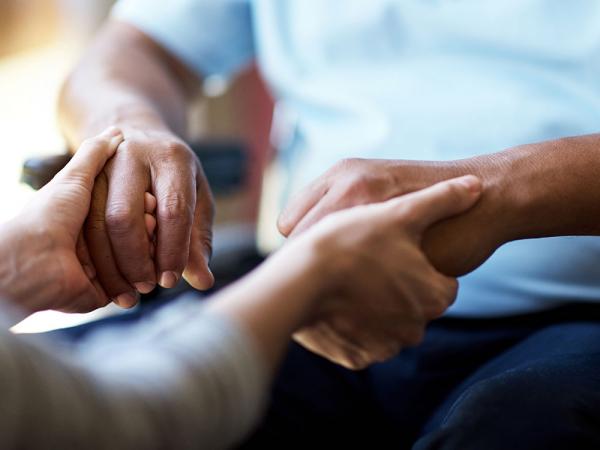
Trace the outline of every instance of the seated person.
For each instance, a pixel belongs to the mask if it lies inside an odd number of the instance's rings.
[[[58,343],[12,335],[8,330],[11,320],[24,314],[50,308],[69,311],[93,310],[109,302],[80,234],[89,209],[94,180],[125,140],[121,131],[112,127],[96,138],[85,141],[70,163],[39,193],[20,215],[0,228],[0,288],[5,300],[0,306],[0,417],[0,449],[173,449],[222,448],[238,443],[258,420],[266,402],[268,386],[294,332],[305,326],[318,326],[325,317],[342,317],[351,326],[362,327],[361,321],[378,323],[378,328],[363,345],[392,345],[394,352],[419,340],[426,323],[446,309],[456,296],[456,280],[436,272],[420,249],[421,234],[435,222],[470,209],[480,197],[482,185],[475,176],[460,177],[387,202],[354,208],[332,215],[272,256],[254,272],[205,303],[188,297],[163,308],[160,312],[135,326],[107,328],[80,341],[76,346],[65,348]],[[153,218],[148,219],[146,246],[152,246]],[[362,311],[358,323],[346,313],[351,309]],[[392,309],[370,308],[370,298]],[[154,211],[153,200],[148,200],[148,216]]]
[[[424,238],[425,251],[437,269],[449,275],[465,275],[456,301],[443,319],[430,324],[419,347],[395,354],[396,345],[364,346],[379,323],[354,327],[339,318],[296,334],[295,339],[324,357],[357,369],[388,355],[392,359],[357,373],[344,370],[292,344],[276,382],[268,416],[250,445],[267,448],[315,444],[353,447],[360,441],[371,447],[391,441],[394,448],[497,449],[599,448],[597,426],[589,417],[598,417],[597,351],[600,340],[600,242],[598,235],[598,159],[600,111],[599,2],[557,2],[553,0],[425,2],[421,0],[354,0],[343,3],[309,0],[182,0],[175,2],[119,0],[116,11],[65,85],[61,99],[61,123],[73,148],[111,123],[122,127],[127,141],[96,183],[86,241],[100,281],[109,296],[124,306],[134,304],[136,291],[146,292],[158,283],[169,288],[182,276],[198,289],[210,287],[211,196],[200,165],[185,142],[187,103],[207,76],[231,77],[255,61],[275,96],[286,139],[277,142],[289,182],[283,193],[302,192],[289,203],[278,224],[283,235],[294,237],[334,211],[360,204],[376,203],[458,175],[476,173],[484,182],[485,194],[474,210],[429,231]],[[157,197],[157,248],[154,256],[145,243],[144,196],[149,190]],[[362,291],[373,309],[388,310],[391,306]],[[469,273],[503,243],[511,240],[477,270]],[[555,236],[570,234],[591,235],[577,238]]]

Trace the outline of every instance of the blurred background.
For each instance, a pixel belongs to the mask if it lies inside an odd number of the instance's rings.
[[[0,223],[14,216],[32,195],[33,189],[20,182],[23,162],[28,158],[62,153],[66,151],[56,118],[56,103],[62,82],[109,13],[114,0],[0,0],[0,132],[2,147],[0,166],[0,185],[1,193]],[[230,85],[219,79],[208,79],[205,84],[205,95],[199,98],[190,112],[191,139],[209,148],[243,151],[243,170],[238,186],[221,189],[217,196],[218,208],[215,249],[221,255],[239,252],[240,248],[254,246],[263,180],[261,175],[271,156],[269,137],[272,102],[255,69],[250,68]],[[52,312],[38,313],[17,326],[15,330],[21,332],[39,331],[76,324],[114,311],[110,308],[90,315],[68,315]]]

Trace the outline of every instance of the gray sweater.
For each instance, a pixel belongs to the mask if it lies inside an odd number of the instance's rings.
[[[0,312],[0,449],[196,449],[226,448],[240,441],[260,417],[268,382],[267,372],[251,337],[233,323],[202,311],[202,307],[197,301],[181,300],[136,325],[117,325],[96,333],[75,346],[30,336],[17,336],[8,331],[6,316]]]

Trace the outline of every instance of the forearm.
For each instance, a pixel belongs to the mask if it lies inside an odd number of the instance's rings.
[[[105,27],[64,85],[59,102],[59,115],[64,132],[72,147],[77,147],[83,139],[96,134],[108,126],[117,125],[126,133],[130,129],[171,131],[181,136],[185,134],[186,126],[187,100],[192,96],[196,81],[190,73],[156,44],[132,26],[112,20]]]
[[[305,251],[292,260],[276,255],[259,269],[204,305],[194,301],[183,302],[164,309],[153,319],[132,328],[122,328],[91,336],[79,345],[78,351],[62,352],[23,341],[0,328],[0,362],[4,388],[2,405],[11,421],[4,421],[0,431],[2,448],[84,447],[89,448],[195,448],[199,445],[209,448],[227,447],[238,442],[257,420],[264,402],[268,385],[294,331],[309,320],[315,308],[323,272],[315,262],[314,253]]]
[[[484,184],[484,194],[476,206],[465,214],[437,224],[428,231],[424,243],[426,251],[438,269],[450,275],[461,275],[472,270],[482,263],[496,248],[508,242],[520,239],[570,235],[600,235],[600,135],[587,135],[514,147],[501,152],[458,161],[435,163],[435,170],[426,171],[429,177],[449,178],[470,173],[479,176]]]
[[[506,240],[567,235],[600,235],[600,134],[595,134],[526,145],[504,151],[503,185],[502,192],[506,200],[497,200],[505,209],[510,209],[504,231]]]
[[[319,299],[319,293],[326,268],[322,268],[316,261],[318,251],[292,241],[287,244],[286,255],[279,252],[272,256],[250,275],[223,291],[212,299],[206,309],[238,323],[253,336],[265,362],[271,371],[275,370],[283,356],[292,334],[309,321],[319,306],[315,304]],[[296,258],[291,258],[292,253]]]
[[[136,326],[116,328],[89,337],[76,348],[63,349],[45,342],[29,342],[29,338],[14,336],[0,329],[0,364],[3,368],[0,378],[2,423],[0,427],[0,448],[80,448],[95,449],[226,448],[238,442],[258,420],[265,401],[269,378],[251,338],[234,324],[213,315],[204,314],[200,304],[193,302],[162,311],[159,315]]]
[[[488,193],[470,214],[476,215],[484,212],[496,223],[489,223],[503,242],[520,239],[570,235],[600,235],[600,134],[582,136],[519,146],[501,152],[452,163],[457,173],[471,172],[483,179]]]

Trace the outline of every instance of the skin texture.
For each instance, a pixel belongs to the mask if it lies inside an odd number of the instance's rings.
[[[98,279],[108,296],[123,306],[135,304],[136,292],[148,292],[158,283],[167,288],[173,287],[182,276],[196,289],[207,289],[215,282],[208,266],[211,253],[213,210],[213,199],[200,163],[182,138],[185,134],[187,101],[194,97],[200,82],[180,63],[135,28],[119,22],[109,22],[64,85],[59,102],[60,123],[72,148],[77,148],[82,140],[111,125],[119,126],[125,138],[118,155],[104,168],[94,188],[90,212],[84,235],[91,258],[98,271]],[[156,199],[156,239],[154,256],[150,252],[145,240],[144,194],[150,192]]]
[[[90,311],[106,305],[109,300],[97,277],[81,232],[88,211],[95,178],[123,140],[121,131],[112,127],[96,138],[85,141],[78,153],[52,181],[37,193],[32,201],[18,217],[3,225],[0,231],[1,240],[0,245],[3,261],[0,267],[0,289],[5,297],[13,300],[26,314],[47,309],[54,309],[67,312],[79,312]],[[147,246],[150,239],[146,238]]]
[[[490,219],[511,208],[505,205],[504,181],[499,175],[502,171],[502,159],[491,156],[479,162],[469,160],[446,162],[352,159],[340,161],[294,197],[279,217],[278,227],[283,236],[294,237],[305,231],[332,212],[354,206],[383,201],[427,187],[437,182],[474,172],[483,180],[485,191],[483,199],[468,215],[449,220],[428,230],[424,237],[424,245],[430,258],[439,270],[449,275],[462,275],[476,268],[490,256],[496,248],[506,241],[501,229],[495,226],[499,221]]]
[[[331,215],[275,254],[259,269],[211,300],[209,310],[238,322],[254,337],[272,372],[281,358],[291,334],[297,331],[296,338],[310,348],[314,347],[311,337],[320,334],[319,346],[331,342],[331,351],[320,353],[355,369],[394,355],[401,347],[419,342],[428,321],[440,315],[455,298],[457,283],[454,278],[442,275],[433,268],[420,249],[421,235],[430,225],[446,217],[461,213],[473,206],[481,195],[481,183],[476,177],[468,176],[435,185],[427,189],[382,203],[348,209]],[[0,262],[0,292],[26,313],[48,309],[87,311],[106,305],[110,298],[103,289],[81,235],[91,202],[94,183],[105,165],[119,156],[125,138],[119,129],[110,128],[97,137],[84,142],[66,168],[38,193],[21,214],[0,229],[0,248],[4,257]],[[158,203],[154,196],[146,194],[143,199],[146,220],[144,240],[147,252],[152,252],[156,222],[153,213]],[[363,329],[370,331],[360,341],[339,350],[339,341]],[[365,265],[374,265],[373,275],[364,271]],[[376,332],[363,324],[378,325]]]
[[[438,181],[470,173],[477,175],[483,181],[484,193],[477,205],[466,213],[437,223],[424,232],[422,246],[429,260],[442,273],[452,276],[463,275],[477,268],[502,244],[518,239],[569,235],[600,235],[600,195],[600,135],[588,135],[515,147],[502,152],[458,161],[442,162],[430,162],[391,160],[345,160],[333,167],[296,196],[281,215],[278,224],[281,233],[295,239],[334,212],[358,205],[375,203],[422,188]],[[378,323],[363,322],[363,327],[348,328],[343,338],[339,338],[336,344],[322,340],[327,331],[314,329],[300,339],[315,352],[326,355],[335,361],[344,362],[339,356],[347,347],[359,345],[380,328]],[[348,312],[357,324],[364,312],[360,307]],[[372,308],[389,308],[388,303],[379,304],[379,299],[373,299]],[[375,265],[372,260],[366,267]]]
[[[65,85],[60,103],[61,122],[72,146],[110,124],[121,126],[126,139],[123,155],[107,166],[95,186],[90,216],[84,235],[101,284],[109,296],[125,306],[133,304],[136,290],[146,292],[158,281],[169,287],[182,273],[194,287],[201,289],[211,286],[213,279],[208,268],[212,220],[212,199],[199,165],[184,142],[186,102],[200,82],[185,67],[139,31],[123,23],[109,22]],[[600,136],[590,135],[516,147],[500,153],[451,162],[435,162],[388,160],[344,160],[313,183],[292,202],[279,220],[279,228],[284,235],[296,238],[329,214],[354,206],[380,202],[430,186],[436,182],[471,173],[481,178],[485,189],[482,199],[469,213],[435,224],[423,234],[422,243],[429,260],[445,275],[456,276],[470,272],[483,263],[501,244],[515,239],[563,235],[597,235],[600,231],[600,222],[592,219],[600,214],[599,158]],[[144,242],[145,210],[143,205],[145,192],[151,192],[157,200],[154,257]],[[354,345],[369,332],[345,333],[346,346]]]
[[[455,279],[441,274],[434,269],[420,249],[421,238],[424,230],[437,221],[463,212],[473,206],[481,195],[481,183],[476,177],[469,176],[434,185],[422,191],[381,203],[347,209],[330,215],[309,230],[287,244],[256,271],[215,298],[211,306],[214,311],[229,315],[252,331],[271,364],[279,360],[291,333],[296,332],[294,338],[310,349],[348,368],[358,369],[393,356],[402,348],[419,342],[429,321],[439,316],[453,301],[456,295],[457,283]]]

